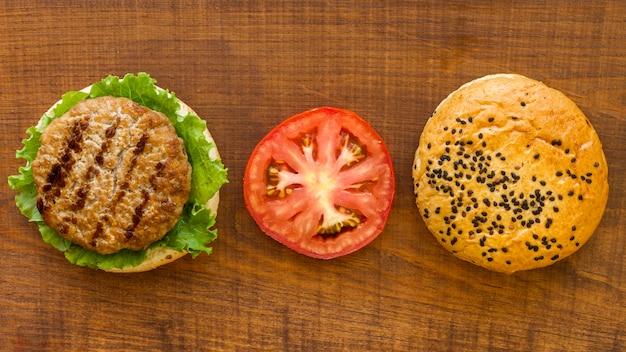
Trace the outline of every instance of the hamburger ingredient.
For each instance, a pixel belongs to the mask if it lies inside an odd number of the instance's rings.
[[[391,208],[395,187],[394,173],[389,153],[382,139],[366,122],[353,112],[328,107],[307,111],[284,121],[259,142],[249,158],[244,178],[244,195],[247,209],[264,232],[293,250],[315,258],[330,259],[356,251],[371,242],[383,229]]]
[[[226,170],[220,160],[209,156],[216,153],[215,145],[205,138],[206,122],[187,110],[174,94],[155,86],[156,81],[143,72],[137,75],[127,74],[122,80],[115,76],[109,76],[85,90],[69,92],[63,95],[62,99],[40,119],[39,124],[28,129],[29,138],[24,141],[24,148],[17,152],[16,156],[27,161],[26,166],[20,168],[20,174],[8,177],[10,186],[19,191],[16,202],[22,213],[31,221],[36,223],[45,242],[62,251],[70,262],[79,265],[103,269],[124,268],[139,265],[145,260],[147,251],[159,247],[170,248],[179,252],[188,252],[194,257],[203,252],[209,254],[212,248],[206,246],[216,238],[216,230],[212,229],[215,222],[215,215],[205,205],[218,191],[222,184],[227,183]],[[174,127],[177,135],[183,139],[187,156],[192,169],[189,197],[176,224],[166,235],[143,250],[122,249],[113,254],[101,254],[82,247],[62,237],[53,229],[44,223],[43,219],[37,208],[37,191],[33,178],[32,165],[41,144],[40,135],[54,119],[64,114],[81,101],[106,96],[127,98],[141,105],[166,115]]]
[[[598,136],[587,119],[574,103],[561,93],[538,82],[519,75],[491,75],[471,82],[449,95],[438,107],[424,128],[415,157],[413,175],[416,203],[429,230],[443,246],[458,257],[489,269],[507,273],[546,266],[562,259],[576,251],[592,234],[602,217],[608,194],[607,165]]]

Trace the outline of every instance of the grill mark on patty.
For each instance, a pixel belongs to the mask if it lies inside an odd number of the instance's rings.
[[[146,132],[142,134],[142,135],[138,142],[137,142],[133,151],[133,155],[130,161],[130,164],[128,168],[125,173],[124,180],[131,179],[131,175],[136,166],[138,156],[145,150],[145,146],[149,138],[149,134]],[[128,182],[124,181],[116,192],[114,197],[115,201],[112,208],[115,208],[115,205],[126,195],[126,191],[130,188]],[[120,168],[119,163],[115,168]],[[123,160],[123,157],[118,160]]]
[[[155,165],[155,169],[156,173],[151,175],[149,181],[150,179],[150,184],[153,189],[153,190],[157,190],[158,184],[157,186],[157,181],[158,179],[163,177],[163,171],[166,165],[162,162],[159,162]]]
[[[149,133],[145,132],[137,143],[134,150],[133,151],[133,156],[131,160],[131,165],[128,171],[128,173],[132,172],[136,165],[138,156],[144,152],[146,143],[149,137]]]
[[[74,203],[73,209],[76,211],[81,210],[85,207],[85,202],[90,190],[89,186],[92,182],[95,176],[100,172],[97,168],[96,170],[92,164],[88,168],[87,173],[85,178],[86,180],[76,192],[75,194],[76,196]]]
[[[103,231],[103,226],[102,222],[98,222],[94,234],[93,234],[90,242],[89,243],[92,247],[96,247],[97,243],[97,240],[101,235]]]
[[[126,229],[125,236],[125,240],[128,241],[135,236],[134,231],[141,221],[143,216],[144,209],[146,205],[150,199],[150,193],[144,189],[141,191],[143,200],[135,209],[134,213],[132,217],[132,224]]]
[[[99,166],[103,166],[104,162],[104,154],[108,152],[110,144],[112,139],[115,135],[121,119],[117,117],[112,125],[108,127],[105,131],[105,139],[101,146],[100,150],[94,159],[96,164]]]
[[[89,121],[87,117],[74,122],[69,135],[65,142],[65,146],[60,158],[60,162],[53,165],[50,172],[46,176],[46,182],[41,189],[44,191],[43,199],[38,197],[37,203],[37,207],[40,213],[45,212],[48,208],[45,204],[49,202],[55,202],[55,198],[59,197],[62,188],[66,187],[66,178],[76,161],[73,155],[82,152],[83,133],[89,126]]]

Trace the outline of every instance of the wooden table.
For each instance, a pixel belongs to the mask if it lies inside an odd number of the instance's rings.
[[[2,174],[0,228],[0,350],[244,350],[553,351],[626,351],[626,176],[626,3],[618,1],[507,1],[491,4],[463,1],[148,1],[88,2],[82,1],[3,1],[0,5],[0,146]],[[145,274],[118,275],[74,266],[42,240],[36,228],[19,213],[5,178],[24,163],[14,158],[26,131],[63,92],[79,89],[107,76],[144,71],[150,73],[160,85],[173,91],[208,121],[229,172],[230,183],[223,187],[218,222],[219,236],[212,255],[184,259]],[[550,267],[507,276],[485,270],[452,257],[427,231],[413,202],[410,170],[419,135],[433,108],[450,92],[473,78],[500,72],[516,72],[545,82],[572,98],[592,121],[602,140],[610,169],[610,194],[607,211],[593,238],[576,254]],[[263,234],[243,206],[242,179],[247,158],[259,139],[285,118],[311,108],[327,105],[353,110],[368,120],[387,142],[396,168],[397,189],[393,208],[385,231],[365,249],[327,262],[297,254]]]

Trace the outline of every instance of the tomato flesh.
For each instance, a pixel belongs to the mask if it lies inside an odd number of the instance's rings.
[[[316,258],[330,259],[356,251],[369,243],[380,234],[386,223],[392,204],[395,188],[394,172],[389,153],[382,139],[366,122],[353,112],[329,107],[310,110],[287,119],[261,140],[250,156],[244,176],[244,194],[246,207],[261,229],[271,237],[298,252]]]

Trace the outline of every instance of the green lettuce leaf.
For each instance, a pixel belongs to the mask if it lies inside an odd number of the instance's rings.
[[[210,228],[215,224],[215,217],[210,210],[200,206],[194,206],[187,204],[177,223],[172,231],[172,235],[164,238],[157,245],[164,243],[167,247],[177,249],[175,250],[189,252],[194,258],[203,252],[210,254],[212,249],[204,245],[204,243],[209,243],[216,239],[218,233]]]
[[[26,131],[30,138],[23,140],[24,147],[16,152],[16,157],[26,159],[27,165],[19,168],[19,174],[9,176],[8,181],[11,188],[20,192],[15,196],[16,203],[22,214],[37,225],[45,242],[64,252],[67,259],[74,264],[102,269],[121,268],[139,265],[145,260],[147,250],[138,251],[122,250],[114,254],[102,255],[71,243],[45,224],[36,206],[36,189],[33,178],[31,164],[37,154],[40,144],[40,136],[52,120],[62,115],[83,99],[107,96],[126,97],[142,105],[163,113],[170,119],[178,134],[184,141],[192,171],[191,191],[189,199],[176,225],[160,240],[148,247],[164,246],[180,251],[189,252],[194,258],[202,252],[210,254],[212,249],[207,245],[217,238],[217,231],[213,229],[216,216],[203,206],[227,181],[227,171],[221,161],[210,158],[209,153],[216,147],[203,136],[207,124],[196,115],[182,108],[180,102],[174,94],[155,85],[156,81],[144,72],[137,75],[128,74],[122,79],[115,76],[109,76],[92,86],[89,92],[73,91],[66,93],[50,112],[43,115],[38,125],[31,127]]]

